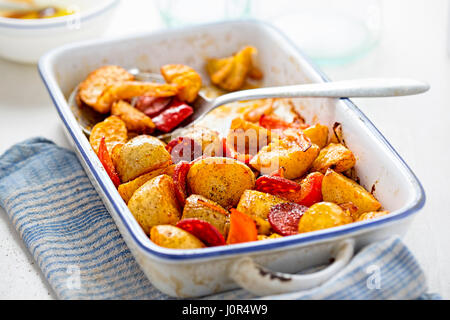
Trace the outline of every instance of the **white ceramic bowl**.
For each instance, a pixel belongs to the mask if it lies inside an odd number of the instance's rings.
[[[39,70],[82,164],[116,223],[127,244],[145,273],[156,287],[169,295],[181,297],[196,297],[222,291],[241,286],[257,294],[263,295],[294,291],[314,287],[332,276],[350,260],[353,250],[392,235],[402,235],[406,230],[414,214],[424,205],[425,195],[420,183],[406,164],[364,114],[348,99],[305,98],[293,100],[309,123],[319,122],[331,127],[336,121],[342,124],[345,141],[358,158],[356,169],[362,185],[369,190],[376,184],[375,195],[391,213],[381,218],[283,238],[194,250],[174,250],[160,247],[150,241],[129,210],[106,173],[71,111],[67,99],[72,91],[92,70],[106,64],[116,64],[128,68],[134,67],[157,72],[164,63],[184,63],[202,72],[203,79],[209,79],[204,72],[205,58],[227,56],[245,45],[252,45],[259,49],[258,62],[265,75],[265,86],[284,85],[327,81],[326,77],[281,33],[269,25],[258,22],[244,22],[236,21],[135,35],[115,39],[73,44],[53,51],[42,58],[39,64]],[[336,261],[321,274],[313,274],[310,278],[261,271],[261,266],[280,272],[292,273],[328,261],[333,254]]]
[[[107,27],[113,12],[120,0],[72,0],[68,1],[58,0],[40,0],[35,3],[45,5],[56,5],[63,8],[73,9],[77,13],[71,15],[46,19],[16,19],[0,17],[0,56],[7,59],[23,63],[36,63],[44,53],[56,47],[69,43],[82,40],[91,39],[100,35]]]

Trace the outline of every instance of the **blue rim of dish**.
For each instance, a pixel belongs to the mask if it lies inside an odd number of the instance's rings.
[[[141,241],[140,237],[135,234],[135,230],[128,222],[116,201],[123,201],[118,194],[111,194],[100,176],[98,171],[90,160],[74,133],[74,129],[69,124],[62,111],[65,101],[61,106],[51,91],[60,89],[54,88],[47,82],[44,63],[51,54],[73,45],[67,45],[61,48],[52,50],[41,58],[38,65],[39,73],[62,120],[82,156],[110,204],[120,218],[132,238],[139,248],[151,256],[167,261],[196,261],[209,258],[219,258],[228,256],[253,253],[257,252],[287,248],[313,242],[321,242],[367,229],[374,229],[386,224],[402,220],[422,209],[427,199],[422,185],[414,173],[392,146],[360,109],[349,98],[342,98],[348,107],[359,116],[361,120],[382,144],[387,147],[404,168],[409,177],[411,183],[416,186],[414,199],[410,201],[410,205],[401,211],[396,211],[392,214],[376,219],[362,222],[358,222],[342,226],[299,235],[275,239],[269,241],[255,242],[208,248],[193,250],[176,250],[159,247],[155,250],[149,247],[150,241],[146,244]],[[247,19],[245,20],[234,20],[205,24],[184,28],[183,31],[228,24],[245,23],[253,24],[268,28],[284,39],[310,66],[326,83],[330,81],[324,73],[284,34],[271,24],[259,20]],[[148,37],[160,33],[175,33],[179,27],[168,30],[145,33]],[[130,35],[116,39],[108,39],[112,42],[140,35]]]
[[[49,19],[43,19],[39,20],[39,23],[31,24],[9,23],[5,22],[0,19],[0,27],[4,28],[13,29],[19,29],[23,30],[28,29],[46,29],[58,27],[62,27],[67,25],[67,19],[71,17],[69,14],[68,16],[53,18],[51,19],[59,19],[56,21]],[[119,4],[120,0],[114,0],[108,4],[103,7],[99,7],[99,9],[86,14],[80,13],[80,23],[85,22],[111,9]],[[4,17],[0,17],[0,18],[13,20],[14,22],[21,19],[13,19]],[[62,22],[60,18],[63,18]]]

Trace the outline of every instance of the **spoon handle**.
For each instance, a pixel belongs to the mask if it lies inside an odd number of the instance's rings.
[[[427,83],[411,79],[385,79],[379,78],[377,79],[363,79],[331,82],[272,87],[239,91],[223,95],[215,99],[213,105],[216,107],[231,102],[256,99],[273,98],[317,97],[341,98],[360,97],[383,97],[402,96],[418,94],[428,91],[430,87]]]

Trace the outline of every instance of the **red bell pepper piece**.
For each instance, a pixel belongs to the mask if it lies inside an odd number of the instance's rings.
[[[172,158],[172,162],[176,164],[181,161],[185,161],[190,162],[202,156],[202,148],[199,143],[192,139],[187,137],[180,137],[173,140],[166,145],[166,150],[170,153]]]
[[[253,157],[253,155],[240,153],[235,150],[234,147],[229,145],[226,138],[222,138],[223,152],[223,157],[227,157],[230,158],[235,159],[248,165]]]
[[[182,122],[186,119],[193,114],[194,111],[192,107],[176,99],[174,99],[170,106],[162,112],[157,116],[152,119],[157,129],[165,133],[169,133],[174,129]]]
[[[262,116],[259,121],[259,125],[269,130],[274,130],[279,129],[284,130],[291,127],[289,123],[273,115],[262,115]]]
[[[296,122],[289,123],[278,117],[274,115],[262,115],[259,121],[259,125],[269,130],[280,130],[282,131],[290,128],[297,129],[304,129],[308,127],[308,125],[303,124]]]
[[[306,178],[302,180],[301,185],[301,194],[300,198],[295,201],[297,203],[309,207],[316,203],[321,202],[323,198],[322,193],[322,182],[324,175],[318,172],[310,173]]]
[[[227,157],[227,155],[231,155],[231,151],[227,143],[227,139],[226,138],[222,138],[222,155],[218,155],[220,156]]]
[[[183,161],[181,162],[175,166],[173,175],[173,179],[175,187],[175,195],[178,202],[181,208],[184,208],[187,196],[187,175],[192,165],[189,163]]]
[[[120,185],[121,181],[110,156],[108,152],[105,140],[105,136],[101,140],[98,151],[98,157],[103,166],[114,184],[116,188]]]
[[[269,130],[275,131],[279,134],[281,138],[287,138],[283,141],[288,142],[294,143],[300,147],[303,152],[307,151],[312,145],[310,139],[305,136],[302,130],[308,127],[308,125],[296,122],[289,123],[273,115],[264,115],[260,118],[259,125]]]
[[[173,98],[161,97],[142,96],[137,99],[136,105],[135,107],[142,112],[148,116],[152,118],[157,116],[171,104]]]
[[[322,202],[322,187],[323,173],[315,172],[308,175],[300,184],[290,180],[277,176],[265,176],[261,177],[256,180],[256,190],[274,195],[298,204],[309,207],[318,202]]]
[[[176,225],[177,227],[182,229],[190,233],[196,237],[209,247],[225,245],[225,240],[222,234],[218,230],[218,229],[209,223],[205,221],[198,219],[192,218],[194,219],[186,219],[179,221]]]
[[[230,220],[230,226],[226,244],[230,244],[241,243],[245,242],[256,241],[258,233],[257,230],[256,225],[252,218],[245,214],[240,212],[235,209],[231,209]]]

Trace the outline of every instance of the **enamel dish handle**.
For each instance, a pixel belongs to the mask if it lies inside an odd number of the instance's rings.
[[[345,267],[350,261],[353,256],[355,243],[353,239],[348,239],[339,243],[334,250],[334,262],[324,269],[314,273],[301,275],[276,272],[267,269],[255,263],[251,258],[247,257],[240,259],[233,264],[230,269],[230,278],[234,280],[239,286],[256,295],[261,296],[273,295],[301,291],[311,289],[321,285],[330,279]]]

